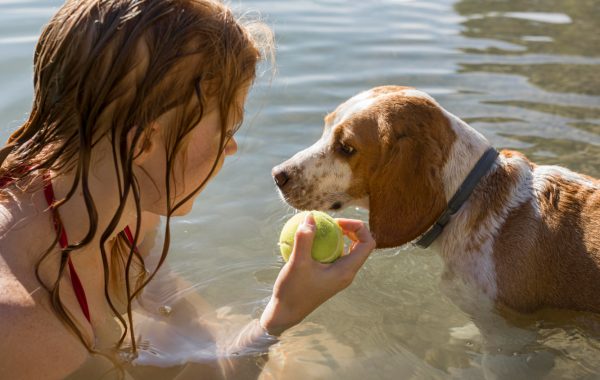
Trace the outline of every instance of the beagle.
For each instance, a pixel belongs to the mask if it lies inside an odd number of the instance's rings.
[[[346,101],[326,117],[323,135],[316,143],[273,169],[272,174],[284,200],[297,209],[338,210],[351,205],[369,209],[369,224],[379,248],[395,247],[416,241],[423,246],[429,245],[441,255],[445,264],[445,275],[450,273],[483,294],[496,305],[501,304],[524,313],[548,307],[600,312],[600,180],[557,166],[537,166],[520,153],[507,150],[496,152],[487,139],[460,119],[444,109],[428,94],[409,87],[381,86],[361,93]]]

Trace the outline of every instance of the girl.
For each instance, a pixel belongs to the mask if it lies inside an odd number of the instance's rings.
[[[34,63],[34,103],[27,121],[12,135],[0,155],[0,378],[62,378],[74,372],[95,352],[110,357],[108,348],[122,349],[126,338],[133,354],[137,351],[131,306],[164,261],[169,247],[169,226],[171,217],[188,213],[196,196],[221,169],[225,157],[236,153],[234,134],[241,124],[245,98],[254,79],[256,65],[264,48],[251,33],[252,27],[241,25],[224,5],[211,0],[68,0],[44,29],[36,47]],[[261,317],[242,329],[230,351],[265,350],[284,330],[296,324],[334,294],[348,286],[374,247],[373,239],[361,221],[339,219],[342,229],[354,242],[347,256],[328,266],[311,260],[310,253],[315,223],[310,215],[298,230],[293,255],[278,275],[270,300]],[[170,318],[187,320],[200,331],[208,328],[192,319],[203,312],[202,300],[196,295],[169,309]],[[156,266],[146,268],[145,261],[158,215],[165,216],[164,243]],[[115,321],[121,324],[117,334],[109,334]]]

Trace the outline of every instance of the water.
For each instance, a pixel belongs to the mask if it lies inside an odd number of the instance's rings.
[[[175,270],[190,281],[214,307],[241,315],[257,315],[265,304],[281,264],[275,244],[280,228],[292,211],[279,200],[270,177],[270,168],[312,143],[320,136],[323,116],[353,94],[379,84],[397,84],[417,87],[431,93],[443,106],[476,127],[498,147],[522,150],[534,162],[557,164],[600,178],[600,0],[401,0],[353,1],[327,0],[303,1],[251,0],[232,3],[237,8],[259,11],[278,36],[277,75],[271,80],[269,74],[259,80],[250,97],[246,124],[239,133],[240,150],[201,196],[191,214],[175,222],[175,237],[169,261]],[[273,348],[264,378],[386,379],[483,378],[485,355],[479,336],[470,329],[469,318],[442,294],[438,285],[443,263],[432,251],[411,249],[378,251],[370,258],[352,286],[321,307]],[[31,57],[37,34],[60,2],[55,0],[0,0],[0,123],[2,140],[22,121],[31,103]],[[535,331],[539,339],[524,352],[501,352],[509,368],[528,357],[551,359],[552,369],[542,361],[540,374],[549,370],[548,379],[600,378],[600,345],[596,318],[578,313],[555,313],[524,324],[523,333]],[[364,210],[345,210],[343,216],[367,219]],[[450,335],[450,331],[462,330],[463,338]]]

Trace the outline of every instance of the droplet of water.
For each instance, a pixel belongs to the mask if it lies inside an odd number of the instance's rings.
[[[138,353],[136,352],[134,352],[129,349],[125,350],[124,350],[119,353],[120,357],[125,361],[130,363],[137,359],[138,355]]]
[[[162,305],[164,306],[159,307],[159,311],[161,314],[165,316],[169,316],[171,314],[172,310],[172,308],[171,307],[167,305]]]

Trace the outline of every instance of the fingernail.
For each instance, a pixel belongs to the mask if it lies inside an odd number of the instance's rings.
[[[312,213],[309,212],[305,217],[303,224],[311,230],[315,228],[315,221],[313,216]]]

